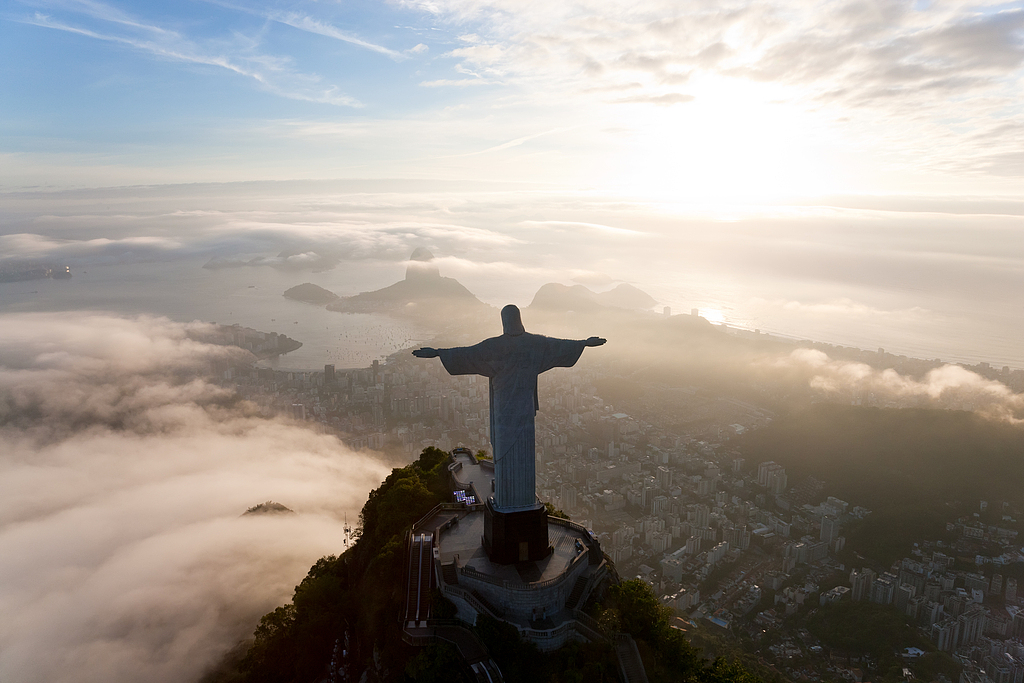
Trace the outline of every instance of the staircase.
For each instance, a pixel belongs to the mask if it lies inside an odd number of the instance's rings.
[[[615,649],[621,674],[625,683],[648,683],[645,669],[635,642],[628,634],[620,633],[615,635]]]
[[[586,588],[588,577],[581,575],[576,578],[575,583],[566,601],[566,608],[570,609],[575,609]]]
[[[416,627],[424,624],[430,615],[430,595],[432,580],[433,544],[432,533],[412,534],[409,547],[407,591],[404,623],[409,627]]]
[[[473,597],[477,599],[485,608],[495,616],[500,619],[504,617],[504,612],[496,607],[491,603],[481,594],[474,589],[471,593]]]

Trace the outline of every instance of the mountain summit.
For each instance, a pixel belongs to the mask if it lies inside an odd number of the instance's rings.
[[[419,247],[411,254],[404,279],[380,290],[362,293],[335,301],[327,306],[328,310],[341,312],[360,313],[378,312],[417,317],[459,317],[480,312],[490,307],[478,299],[465,287],[455,279],[441,276],[432,253],[425,248]]]
[[[437,279],[441,277],[438,266],[433,263],[434,257],[432,253],[423,247],[417,247],[410,257],[406,272],[406,280],[424,280]]]

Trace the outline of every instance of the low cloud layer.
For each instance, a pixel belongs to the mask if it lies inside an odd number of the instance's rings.
[[[532,190],[494,185],[408,181],[326,181],[306,183],[253,183],[0,194],[0,269],[6,259],[71,265],[74,277],[59,304],[27,296],[35,284],[4,284],[16,296],[0,301],[0,309],[118,307],[135,301],[101,292],[100,278],[136,278],[144,288],[163,277],[171,287],[184,278],[212,283],[201,299],[229,301],[234,284],[257,285],[276,295],[307,280],[343,296],[383,287],[404,276],[404,260],[419,246],[438,257],[443,275],[458,279],[486,303],[528,305],[541,285],[582,278],[596,286],[628,281],[675,311],[715,309],[731,325],[867,348],[882,346],[907,354],[1020,366],[1019,343],[1023,323],[1005,312],[1019,308],[1024,287],[1024,247],[1006,238],[1021,228],[1021,201],[955,198],[833,197],[823,205],[750,206],[746,210],[723,213],[710,207],[655,205],[597,193]],[[200,314],[193,307],[141,306],[117,309],[225,321],[236,308]]]
[[[802,348],[767,364],[773,371],[787,374],[832,400],[857,401],[869,404],[903,407],[914,406],[972,410],[993,418],[1017,422],[1024,422],[1024,394],[1018,394],[999,381],[988,379],[963,367],[955,365],[944,365],[929,371],[922,377],[914,378],[891,369],[879,370],[863,363],[833,359],[822,351]]]
[[[257,417],[248,405],[201,377],[210,364],[248,352],[204,343],[205,324],[184,325],[157,318],[124,318],[101,314],[5,315],[0,318],[0,614],[0,681],[193,681],[252,630],[260,615],[283,602],[317,557],[344,550],[343,515],[354,522],[368,490],[379,483],[387,469],[369,455],[350,452],[335,438],[316,434],[300,425]],[[270,499],[286,504],[298,515],[240,516],[248,507]]]

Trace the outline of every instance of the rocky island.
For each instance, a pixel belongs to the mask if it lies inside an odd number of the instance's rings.
[[[339,299],[338,295],[326,289],[311,283],[304,283],[286,290],[283,294],[284,297],[295,300],[317,305],[326,305]]]

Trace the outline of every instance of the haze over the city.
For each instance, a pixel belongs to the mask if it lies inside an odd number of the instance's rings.
[[[543,284],[583,285],[598,293],[627,282],[653,297],[650,315],[697,313],[713,324],[938,361],[930,374],[900,374],[805,348],[775,356],[702,354],[678,347],[672,368],[715,359],[709,366],[840,397],[859,392],[916,405],[966,406],[1010,422],[1020,420],[1024,398],[1007,383],[943,361],[1024,369],[1024,11],[1017,2],[908,1],[560,2],[451,0],[376,2],[103,2],[96,0],[10,0],[0,12],[0,270],[69,266],[71,278],[0,279],[0,612],[14,616],[0,626],[0,679],[52,681],[196,678],[289,592],[315,558],[339,550],[346,514],[352,519],[391,463],[278,415],[260,414],[226,388],[220,368],[246,354],[209,341],[213,322],[287,334],[305,346],[263,364],[286,370],[360,368],[440,332],[419,320],[337,313],[282,297],[284,290],[309,281],[345,298],[401,281],[414,249],[429,248],[437,267],[489,305],[527,307]],[[278,499],[300,513],[295,518],[239,517],[249,506]],[[608,359],[628,356],[614,330],[592,331],[609,338]],[[56,647],[66,658],[40,665]]]

